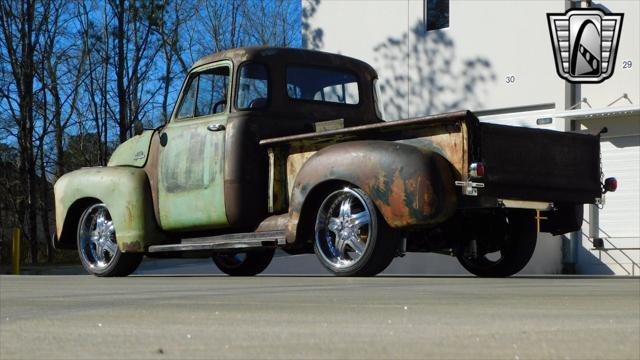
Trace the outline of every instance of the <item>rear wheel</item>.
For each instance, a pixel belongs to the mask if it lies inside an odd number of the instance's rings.
[[[323,266],[336,275],[341,276],[373,276],[384,270],[394,258],[397,246],[397,242],[393,233],[384,220],[367,194],[358,188],[345,187],[329,193],[321,204],[316,215],[314,249],[316,254]]]
[[[116,234],[116,230],[110,214],[105,204],[101,203],[96,203],[89,206],[82,214],[78,225],[77,240],[78,250],[82,264],[89,273],[98,276],[105,277],[126,276],[132,273],[136,270],[143,258],[143,254],[139,253],[123,253],[118,249]]]
[[[524,268],[532,256],[536,245],[537,231],[533,213],[529,211],[513,211],[508,214],[493,215],[490,219],[477,226],[482,229],[461,243],[456,254],[459,261],[466,270],[480,277],[506,277],[516,274]]]
[[[231,276],[254,276],[264,271],[269,265],[274,255],[275,249],[266,249],[256,251],[233,253],[218,253],[213,256],[213,260],[217,267],[223,272]]]

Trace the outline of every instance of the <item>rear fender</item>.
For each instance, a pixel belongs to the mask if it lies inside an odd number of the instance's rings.
[[[316,209],[308,209],[313,201],[308,197],[314,190],[330,181],[338,181],[352,184],[360,188],[369,195],[388,224],[394,228],[403,228],[413,226],[428,226],[443,222],[453,214],[457,206],[457,199],[451,165],[443,156],[430,150],[400,143],[384,141],[355,141],[336,144],[322,149],[313,155],[301,168],[295,180],[291,194],[289,213],[290,220],[287,231],[287,242],[295,242],[299,228],[299,221]]]
[[[56,183],[54,187],[55,199],[56,235],[57,241],[55,246],[59,248],[76,248],[77,226],[80,215],[87,205],[94,202],[102,202],[107,206],[115,226],[118,245],[122,252],[143,252],[151,242],[158,242],[165,240],[157,225],[152,205],[149,182],[143,169],[128,167],[96,167],[77,170],[62,176]]]

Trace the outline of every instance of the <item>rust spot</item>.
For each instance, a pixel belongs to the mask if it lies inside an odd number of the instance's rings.
[[[296,241],[297,227],[300,217],[300,212],[296,211],[292,211],[290,212],[289,213],[289,221],[287,227],[286,243],[293,243]]]
[[[421,210],[422,213],[427,214],[433,214],[437,205],[437,198],[432,186],[431,187],[430,183],[425,181],[424,183],[424,187],[420,187],[421,190],[424,189],[422,194],[418,193],[417,192],[417,196],[421,203],[416,206],[416,208]]]
[[[394,226],[395,225],[406,224],[411,222],[411,217],[409,208],[405,204],[405,198],[406,194],[405,189],[405,181],[401,178],[399,169],[393,176],[393,181],[390,188],[384,190],[388,190],[388,205],[381,201],[378,205],[385,218],[390,220],[390,225]]]
[[[130,206],[127,206],[125,207],[126,211],[126,219],[125,219],[128,224],[133,224],[134,221],[134,217]]]
[[[385,187],[385,174],[383,173],[382,172],[378,178],[377,185],[377,187],[380,189],[384,189]]]
[[[287,168],[287,179],[288,193],[290,194],[293,189],[294,183],[297,176],[302,166],[306,163],[308,159],[316,153],[315,151],[307,151],[289,155],[286,162]]]
[[[143,251],[143,248],[140,242],[136,241],[137,242],[123,242],[121,245],[121,250],[124,252],[139,252]]]

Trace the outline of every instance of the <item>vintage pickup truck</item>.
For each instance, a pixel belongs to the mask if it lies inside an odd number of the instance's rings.
[[[228,275],[256,275],[267,268],[277,247],[290,254],[314,253],[329,272],[344,276],[371,276],[383,271],[394,258],[408,252],[434,252],[455,256],[468,271],[479,276],[509,276],[521,270],[531,258],[539,231],[561,234],[581,228],[583,203],[598,204],[604,192],[615,190],[615,179],[602,180],[598,134],[569,133],[482,123],[469,111],[384,122],[376,71],[364,62],[344,56],[309,50],[260,47],[228,50],[205,57],[194,64],[185,81],[168,124],[152,130],[140,131],[116,149],[106,167],[85,168],[64,175],[55,183],[56,235],[53,240],[56,248],[78,250],[86,271],[97,276],[125,276],[136,270],[144,255],[162,257],[207,256]]]

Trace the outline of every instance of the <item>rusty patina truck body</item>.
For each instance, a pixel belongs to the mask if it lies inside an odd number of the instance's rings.
[[[521,270],[532,255],[538,231],[560,234],[581,228],[583,203],[597,203],[605,190],[599,163],[599,135],[567,133],[480,123],[470,111],[383,122],[375,70],[364,62],[343,56],[309,50],[270,48],[249,48],[224,51],[201,59],[190,69],[170,120],[164,126],[138,134],[117,148],[106,167],[86,168],[62,176],[55,185],[57,235],[54,240],[56,248],[78,248],[87,271],[102,276],[127,275],[136,269],[143,256],[211,256],[222,271],[232,275],[255,275],[267,267],[277,247],[291,254],[315,252],[325,268],[339,275],[374,275],[407,251],[437,252],[456,256],[469,271],[481,276],[508,276]]]

